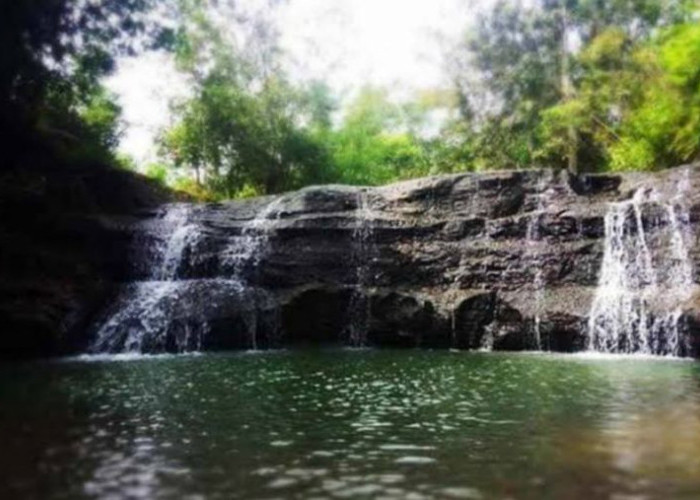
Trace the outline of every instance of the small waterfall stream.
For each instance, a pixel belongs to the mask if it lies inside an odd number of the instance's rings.
[[[371,304],[366,290],[371,284],[372,278],[371,262],[373,258],[373,220],[374,216],[365,191],[360,189],[357,195],[357,206],[355,212],[355,221],[352,235],[353,247],[352,257],[356,272],[356,281],[351,295],[347,313],[349,317],[347,331],[345,336],[349,345],[353,347],[360,347],[366,344],[371,312],[370,310]]]
[[[276,197],[257,212],[254,218],[244,225],[238,238],[234,239],[224,253],[223,264],[230,270],[223,272],[242,287],[254,286],[260,276],[260,263],[269,250],[269,244],[270,236],[281,216],[281,206],[285,197]],[[268,299],[261,288],[259,294],[253,296],[253,301],[250,305],[252,310],[247,316],[250,344],[252,350],[258,350],[258,310],[260,305],[259,301],[264,301]],[[277,329],[278,318],[274,317],[273,322],[273,330]]]
[[[553,194],[553,188],[547,186],[551,186],[553,182],[553,176],[550,171],[549,175],[542,174],[537,183],[537,204],[534,211],[529,219],[526,234],[526,238],[527,252],[532,256],[533,274],[532,284],[534,307],[533,323],[534,347],[538,350],[542,350],[541,329],[541,318],[542,310],[546,289],[543,266],[544,265],[542,251],[539,247],[542,245],[540,228],[543,214],[547,207]]]
[[[266,254],[271,232],[281,215],[280,208],[284,198],[279,196],[268,203],[248,222],[243,226],[239,236],[232,239],[228,246],[224,251],[222,261],[223,268],[222,273],[230,276],[234,279],[244,280],[245,266],[251,266],[251,278],[257,278],[260,262]]]
[[[169,209],[166,213],[163,220],[166,232],[171,233],[165,244],[165,248],[161,251],[162,255],[162,259],[159,266],[154,267],[154,278],[163,281],[171,281],[175,279],[182,261],[183,253],[187,247],[195,244],[201,234],[197,225],[189,221],[192,210],[191,206],[183,205],[176,205]]]
[[[653,189],[640,189],[628,200],[611,204],[605,218],[604,254],[598,285],[589,316],[589,349],[594,351],[667,355],[682,355],[686,347],[683,343],[683,326],[680,321],[682,303],[690,297],[693,285],[693,267],[687,250],[690,241],[688,213],[682,199],[688,187],[685,178],[678,181],[676,194],[668,201],[662,201],[661,196]],[[646,213],[657,214],[652,217],[645,217]]]

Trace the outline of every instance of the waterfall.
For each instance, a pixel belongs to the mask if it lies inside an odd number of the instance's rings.
[[[252,289],[253,283],[258,280],[260,262],[268,250],[270,232],[275,226],[269,221],[276,210],[279,215],[280,198],[275,198],[242,227],[239,234],[231,240],[222,254],[218,278],[186,279],[185,274],[193,252],[204,235],[203,228],[196,220],[193,205],[180,204],[168,205],[157,222],[155,229],[148,232],[158,239],[146,261],[152,265],[148,280],[130,283],[124,286],[97,326],[90,352],[109,352],[200,351],[205,337],[211,330],[207,314],[221,309],[223,304],[240,304],[243,314],[248,344],[253,350],[258,348],[257,332],[259,327],[258,310],[267,303],[267,296],[261,291]],[[271,324],[275,318],[265,318],[266,322]]]
[[[533,279],[532,283],[534,307],[533,328],[535,347],[536,350],[542,350],[541,333],[541,315],[546,285],[544,278],[543,267],[543,261],[541,251],[538,247],[541,240],[540,228],[542,215],[552,197],[553,191],[548,186],[553,180],[551,175],[546,177],[543,172],[537,183],[537,204],[533,213],[529,219],[526,234],[527,253],[531,255],[532,259],[533,273]]]
[[[683,179],[677,183],[676,195],[665,203],[657,191],[640,189],[628,200],[611,204],[605,217],[604,255],[597,288],[589,315],[589,349],[597,351],[667,355],[682,355],[685,350],[681,320],[682,304],[692,294],[693,280],[693,267],[687,250],[690,242],[688,211],[682,200],[687,188],[687,181]],[[655,214],[654,217],[644,217],[645,213]]]
[[[360,189],[357,195],[357,202],[354,225],[352,234],[353,248],[353,262],[356,272],[356,282],[351,295],[348,307],[348,314],[349,318],[346,336],[349,344],[354,347],[360,347],[365,344],[370,320],[370,301],[367,295],[367,288],[371,282],[371,267],[369,263],[373,257],[373,213],[369,205],[365,191]]]
[[[250,286],[259,280],[260,268],[261,261],[269,251],[269,244],[270,236],[281,216],[281,206],[285,197],[277,197],[267,204],[248,222],[241,229],[240,236],[232,240],[224,252],[222,262],[225,268],[229,269],[227,275],[242,286]],[[258,325],[257,309],[260,304],[256,302],[251,313],[248,318],[248,323],[250,346],[253,350],[258,350],[258,341],[257,337]],[[277,318],[273,318],[274,325],[273,329],[277,329]],[[259,299],[268,300],[266,295]]]
[[[248,222],[242,228],[239,236],[232,239],[223,254],[222,263],[224,268],[223,273],[234,279],[245,281],[257,279],[259,271],[259,265],[268,250],[270,235],[281,215],[280,208],[284,198],[278,197],[268,203]],[[247,265],[251,267],[249,279],[245,278]]]
[[[179,281],[178,277],[182,264],[185,251],[195,245],[201,235],[198,226],[190,221],[193,211],[192,206],[178,204],[167,207],[159,225],[159,233],[164,236],[158,242],[149,280],[129,284],[119,293],[106,319],[98,326],[94,342],[90,350],[94,352],[112,352],[118,350],[129,352],[141,352],[155,345],[162,347],[166,341],[165,334],[172,320],[172,309],[186,281]],[[184,326],[180,335],[176,335],[176,347],[178,351],[197,350],[201,347],[202,336],[206,334],[208,326],[203,322],[196,324],[188,324]]]
[[[160,265],[155,267],[153,277],[159,280],[170,281],[176,278],[182,259],[183,253],[188,246],[195,244],[201,234],[197,225],[189,222],[189,218],[192,211],[191,207],[186,205],[175,205],[166,211],[163,221],[166,231],[171,234],[165,243],[165,247],[162,251],[162,259]]]

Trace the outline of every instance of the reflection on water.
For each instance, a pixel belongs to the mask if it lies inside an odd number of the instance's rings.
[[[365,351],[291,352],[114,360],[98,359],[17,365],[0,367],[0,498],[592,498],[659,498],[700,496],[700,364],[667,360],[591,359],[567,356]]]

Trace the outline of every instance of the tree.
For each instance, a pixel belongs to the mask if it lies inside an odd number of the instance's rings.
[[[586,128],[582,114],[590,113],[590,95],[580,96],[592,82],[590,73],[592,60],[578,57],[597,40],[599,45],[609,42],[611,30],[619,34],[627,45],[619,49],[644,43],[661,28],[678,22],[688,15],[688,2],[680,0],[541,0],[528,7],[503,0],[477,22],[475,32],[462,47],[460,61],[455,70],[457,85],[462,101],[462,114],[466,127],[475,138],[477,164],[515,168],[526,168],[537,162],[577,170],[580,162],[587,168],[600,168],[604,157],[591,148],[591,130]]]
[[[700,27],[695,22],[672,27],[661,33],[654,42],[635,51],[635,58],[644,69],[644,83],[637,90],[639,97],[621,118],[619,140],[610,146],[609,162],[612,169],[644,169],[668,167],[700,158],[700,63]]]
[[[643,71],[632,55],[634,45],[629,36],[620,28],[612,27],[602,32],[581,51],[576,60],[580,72],[576,95],[543,111],[540,131],[543,139],[542,144],[543,155],[563,157],[570,151],[571,129],[581,139],[576,155],[591,169],[600,169],[606,165],[607,148],[620,138],[619,124],[621,116],[640,99],[639,91],[644,84]]]
[[[309,183],[331,180],[327,151],[321,143],[330,127],[333,104],[327,88],[314,83],[305,90],[290,84],[279,63],[275,32],[264,17],[247,18],[240,21],[237,31],[239,37],[228,36],[214,21],[215,11],[197,0],[180,0],[182,18],[175,46],[179,66],[190,78],[193,84],[193,97],[175,107],[176,124],[164,133],[162,140],[163,151],[177,167],[192,168],[197,184],[204,185],[220,196],[230,197],[245,193],[275,193]]]
[[[95,109],[99,100],[102,112],[107,112],[107,105],[99,85],[99,77],[112,69],[115,55],[137,49],[147,40],[156,40],[157,24],[147,23],[147,14],[154,5],[154,0],[132,0],[93,2],[77,2],[66,0],[33,0],[29,1],[4,2],[0,19],[0,42],[5,49],[0,55],[0,121],[7,147],[3,153],[7,160],[4,165],[14,165],[18,157],[34,150],[37,142],[45,147],[50,142],[60,141],[63,147],[70,147],[65,138],[73,137],[75,144],[91,141],[92,134],[82,135],[86,131],[95,131],[95,120],[101,121],[102,132],[96,134],[98,142],[107,141],[103,146],[108,147],[111,141],[106,138],[104,129],[106,114],[97,120]],[[81,122],[81,116],[89,116],[93,124]],[[92,106],[92,110],[85,115],[79,114]],[[110,113],[117,110],[112,106]]]
[[[668,54],[669,44],[679,47],[669,59],[682,60],[683,71],[692,73],[697,65],[693,63],[694,47],[691,24],[677,24],[664,28],[666,21],[656,31],[646,30],[640,36],[639,31],[612,25],[599,32],[577,55],[578,76],[576,96],[568,101],[559,103],[544,111],[542,124],[543,150],[555,155],[566,150],[566,130],[574,128],[583,140],[577,156],[584,158],[590,169],[618,169],[629,168],[644,169],[667,166],[691,159],[694,146],[687,147],[685,155],[672,153],[668,146],[677,142],[673,139],[685,125],[686,113],[693,110],[692,97],[697,90],[690,87],[673,85],[672,67],[664,53]],[[677,13],[672,19],[676,22],[684,17]]]
[[[341,181],[353,184],[379,184],[423,174],[429,172],[429,164],[424,145],[410,130],[417,120],[415,108],[408,114],[406,108],[390,102],[385,89],[364,87],[347,108],[344,118],[337,131],[332,135],[331,144],[333,162]]]

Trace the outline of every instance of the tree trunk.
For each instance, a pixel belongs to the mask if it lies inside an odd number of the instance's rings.
[[[197,186],[201,186],[200,167],[201,166],[197,163],[196,162],[194,166],[195,174],[195,178]]]
[[[561,28],[560,53],[561,83],[561,94],[564,102],[570,101],[574,95],[574,90],[572,81],[569,56],[567,44],[568,36],[568,14],[566,4],[566,0],[561,0],[560,6]],[[578,172],[578,162],[577,155],[579,138],[578,133],[573,125],[567,126],[567,134],[568,138],[567,145],[567,167],[570,173],[575,174]]]

